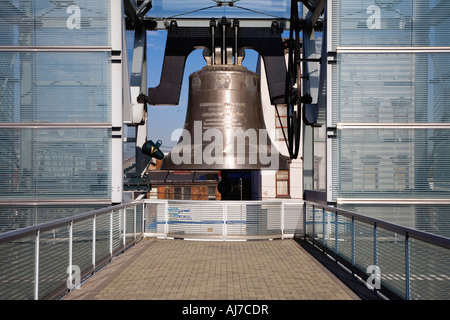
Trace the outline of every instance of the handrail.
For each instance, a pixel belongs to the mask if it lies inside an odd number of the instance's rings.
[[[370,224],[375,224],[379,227],[383,228],[390,231],[398,233],[403,235],[407,235],[412,238],[445,248],[450,249],[450,238],[407,227],[401,225],[378,219],[353,212],[347,210],[329,206],[324,204],[305,200],[305,203],[309,205],[313,205],[327,211],[334,212],[340,215],[350,218],[354,217],[356,220]]]
[[[330,206],[326,204],[305,200],[304,211],[304,238],[321,249],[361,278],[366,281],[367,287],[390,298],[411,299],[449,299],[450,281],[450,274],[449,270],[450,262],[450,238],[426,232]],[[394,235],[384,234],[383,240],[380,236],[380,232],[390,231]],[[356,234],[356,222],[363,223],[358,226],[361,235]],[[312,210],[312,216],[305,217],[309,206]],[[322,213],[321,221],[316,221],[316,214]],[[312,233],[308,230],[307,225],[312,223]],[[338,217],[344,217],[349,220],[342,221]],[[334,214],[334,220],[327,214]],[[334,223],[334,228],[329,226]],[[412,243],[412,239],[418,240]],[[364,266],[368,270],[363,270]]]
[[[35,234],[38,230],[42,231],[46,231],[60,227],[66,225],[71,222],[78,222],[92,217],[96,215],[100,215],[109,213],[113,210],[117,210],[128,207],[143,203],[142,200],[112,206],[74,215],[75,216],[66,217],[48,222],[43,223],[25,227],[15,230],[0,233],[0,243],[8,242],[19,238]]]
[[[150,226],[154,221],[157,236],[208,239],[217,238],[234,240],[239,238],[252,240],[256,239],[302,237],[313,242],[360,275],[367,275],[364,269],[368,261],[374,265],[381,263],[384,272],[392,268],[391,264],[396,263],[395,271],[401,270],[403,281],[400,289],[397,281],[392,289],[391,282],[383,280],[382,289],[404,299],[434,297],[435,292],[427,293],[421,287],[419,296],[417,286],[426,283],[430,288],[449,291],[450,276],[446,276],[450,263],[450,239],[363,215],[342,209],[311,201],[223,201],[219,202],[175,200],[156,200],[140,199],[132,202],[96,210],[0,234],[0,245],[4,254],[0,260],[0,278],[13,280],[14,285],[9,285],[7,281],[0,281],[1,290],[10,290],[13,286],[32,283],[34,287],[34,299],[54,297],[71,289],[60,279],[57,286],[45,282],[56,261],[49,261],[49,252],[56,250],[64,257],[57,267],[59,274],[67,265],[71,273],[81,256],[91,255],[91,262],[85,263],[80,271],[85,276],[93,273],[109,259],[151,232]],[[248,220],[245,216],[245,210],[254,206],[272,205],[277,211],[270,212],[270,231],[267,222],[251,226],[253,219],[265,221],[259,213]],[[192,217],[192,225],[185,221],[176,221],[169,214],[170,208],[183,208],[182,215]],[[189,214],[183,210],[194,204],[203,207],[210,205],[210,210],[193,210]],[[430,262],[433,267],[440,268],[439,274],[433,274],[424,264]],[[428,284],[430,276],[441,277],[444,273],[444,278]],[[414,278],[418,272],[426,275],[419,282]],[[27,277],[24,281],[20,268],[28,270]],[[252,227],[252,232],[242,232],[240,225],[244,228]],[[360,236],[355,234],[355,230],[363,230],[364,234]],[[289,216],[288,220],[286,203],[291,205]],[[241,206],[243,217],[236,209],[236,205]],[[350,260],[347,251],[350,244],[352,252]],[[396,242],[384,241],[391,238],[391,231]],[[152,205],[162,206],[157,210],[150,209]],[[20,282],[14,281],[15,274],[21,278]],[[206,233],[199,233],[198,226],[204,229]],[[322,212],[321,221],[317,221],[317,215]],[[307,226],[312,223],[312,235]],[[426,252],[427,257],[420,256],[420,252]],[[312,208],[312,222],[310,212],[307,208]],[[382,230],[386,230],[390,232],[383,235]],[[235,208],[230,212],[230,204]],[[25,296],[30,299],[30,292]],[[16,294],[23,298],[24,294]],[[192,233],[188,228],[193,227]],[[285,230],[290,230],[288,235]],[[210,233],[214,228],[214,234]]]
[[[0,299],[19,297],[19,299],[54,299],[76,288],[82,280],[95,272],[115,256],[141,239],[144,234],[144,207],[138,216],[137,207],[143,204],[144,200],[141,200],[95,210],[56,220],[11,231],[0,233],[0,279]],[[143,223],[137,226],[138,219]],[[57,259],[49,258],[56,255]],[[132,213],[127,211],[133,208]],[[61,227],[67,228],[59,231]]]

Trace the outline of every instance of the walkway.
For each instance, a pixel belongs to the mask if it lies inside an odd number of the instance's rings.
[[[216,242],[154,239],[146,238],[125,252],[65,297],[64,300],[147,300],[298,300],[359,300],[358,296],[294,240],[231,242]]]

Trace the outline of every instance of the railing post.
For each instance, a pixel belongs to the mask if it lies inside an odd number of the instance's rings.
[[[405,299],[408,300],[412,299],[411,298],[410,289],[410,239],[408,231],[405,235],[405,276],[406,284],[405,282],[406,288]]]
[[[356,236],[355,229],[355,221],[354,216],[352,216],[352,220],[351,224],[352,228],[351,232],[352,232],[351,250],[351,254],[352,258],[351,257],[352,262],[352,266],[355,266],[355,234]]]
[[[134,241],[136,241],[137,235],[136,237],[137,218],[137,209],[135,204],[134,207],[134,222],[133,220],[134,226],[133,225],[134,229]]]
[[[111,210],[110,217],[110,255],[112,258],[113,252],[113,214],[114,210]]]
[[[68,264],[69,262],[68,270],[69,278],[72,284],[72,278],[73,272],[72,268],[73,262],[73,220],[71,220],[69,226],[69,259]]]
[[[39,267],[40,247],[40,230],[39,228],[36,232],[35,239],[35,259],[34,274],[35,272],[34,281],[34,300],[39,300]]]
[[[95,270],[96,264],[96,214],[94,214],[92,224],[93,224],[92,235],[92,260],[93,270]]]
[[[164,235],[166,239],[168,235],[168,225],[169,221],[168,214],[168,202],[166,199],[165,204],[164,220]]]
[[[373,263],[376,267],[378,264],[378,256],[377,251],[378,247],[377,242],[377,225],[375,221],[374,226],[374,236],[373,259]]]
[[[307,206],[306,202],[303,202],[303,226],[304,238],[306,241],[307,231],[306,214]]]
[[[281,238],[284,239],[284,235],[285,221],[285,205],[283,200],[281,203]]]
[[[335,254],[338,255],[338,214],[336,210],[335,213]]]
[[[126,245],[126,207],[122,209],[121,208],[123,215],[122,213],[123,219],[123,247],[127,246]]]
[[[322,208],[322,243],[324,247],[325,245],[325,217],[325,208]]]
[[[223,239],[225,242],[227,235],[227,203],[225,202],[223,202],[223,229],[222,236],[223,234]],[[242,204],[239,205],[242,206]]]
[[[312,208],[312,219],[313,217],[312,226],[312,241],[314,245],[315,233],[315,205],[313,205]]]
[[[144,235],[145,231],[145,219],[146,207],[147,207],[145,202],[143,202],[142,205],[142,232]]]

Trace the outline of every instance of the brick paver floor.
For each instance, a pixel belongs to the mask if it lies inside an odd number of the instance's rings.
[[[175,300],[290,300],[358,300],[357,296],[295,241],[291,239],[268,241],[223,242],[175,240],[167,240],[146,238],[125,252],[82,284],[80,288],[73,291],[66,296],[64,300],[117,300],[131,299],[141,300],[150,299]]]

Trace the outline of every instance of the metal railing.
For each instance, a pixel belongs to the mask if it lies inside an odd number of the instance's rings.
[[[7,232],[0,234],[0,299],[21,300],[55,299],[73,290],[85,279],[94,273],[112,259],[145,236],[171,238],[220,240],[281,238],[292,237],[303,232],[302,210],[303,202],[297,203],[278,201],[269,202],[261,201],[191,201],[164,200],[140,200],[129,203],[97,210],[54,221]]]
[[[405,299],[450,299],[450,239],[408,228],[318,203],[282,201],[195,201],[173,200],[141,200],[106,208],[46,223],[0,234],[0,299],[55,299],[76,288],[80,283],[122,252],[145,236],[226,241],[235,240],[290,238],[304,238],[319,247],[366,282],[368,286],[389,296]]]
[[[143,201],[106,208],[50,222],[24,228],[0,234],[0,299],[16,300],[49,299],[54,299],[76,288],[82,280],[88,277],[110,260],[143,237],[144,226]]]
[[[389,298],[413,299],[425,300],[430,299],[446,300],[450,299],[450,238],[440,236],[405,227],[322,204],[305,201],[304,211],[305,231],[305,238],[323,250],[365,281],[369,289],[378,290]]]
[[[220,240],[275,239],[291,238],[296,236],[303,235],[303,217],[302,212],[303,202],[283,201],[198,201],[176,200],[145,200],[147,220],[146,235],[164,238]]]

